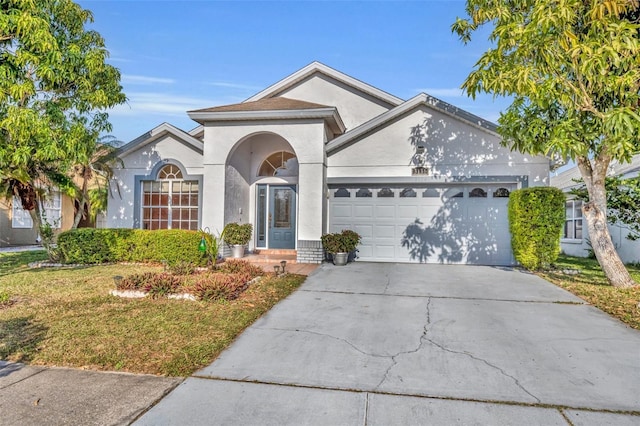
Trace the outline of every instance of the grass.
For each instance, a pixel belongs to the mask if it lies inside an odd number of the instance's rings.
[[[30,269],[25,264],[46,257],[43,253],[24,252],[20,253],[0,253],[0,291],[9,295],[12,304],[0,307],[0,359],[43,365],[77,367],[100,370],[114,370],[172,376],[186,376],[213,361],[223,349],[231,343],[237,335],[279,301],[295,290],[305,280],[303,276],[293,275],[277,278],[270,276],[253,285],[239,298],[231,302],[200,302],[160,299],[122,299],[107,294],[114,287],[113,276],[150,271],[160,271],[162,267],[133,265],[111,265],[76,268]]]
[[[572,257],[561,255],[555,265],[557,270],[541,273],[539,275],[551,282],[567,290],[605,312],[619,319],[633,328],[640,330],[640,285],[632,288],[622,289],[616,288],[609,285],[597,261],[592,259]],[[626,266],[633,277],[640,284],[640,266]],[[581,272],[577,275],[567,275],[560,273],[564,269],[576,269]]]

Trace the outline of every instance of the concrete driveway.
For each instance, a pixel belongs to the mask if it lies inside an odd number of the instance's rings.
[[[324,264],[299,289],[244,332],[215,362],[184,382],[136,422],[141,425],[178,424],[316,424],[329,425],[451,424],[640,425],[640,334],[570,294],[533,275],[506,268],[467,266],[368,263],[356,262],[343,268]]]

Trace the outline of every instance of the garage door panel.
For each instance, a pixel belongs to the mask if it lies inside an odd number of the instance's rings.
[[[347,218],[351,218],[353,214],[352,209],[353,211],[353,206],[348,204],[338,204],[334,206],[333,207],[332,211],[334,219]]]
[[[373,218],[374,208],[373,204],[369,204],[359,205],[355,204],[353,209],[354,213],[353,214],[354,219],[371,219]]]
[[[416,219],[419,215],[419,209],[418,205],[399,205],[397,208],[397,218],[401,220],[404,219]]]
[[[379,205],[375,207],[375,218],[378,219],[395,219],[396,210],[396,206],[394,205]]]
[[[374,226],[371,224],[363,225],[365,224],[355,224],[352,229],[358,233],[362,238],[372,238],[373,236],[373,230]]]
[[[391,244],[376,244],[374,247],[374,251],[375,257],[379,260],[395,261],[395,245]]]

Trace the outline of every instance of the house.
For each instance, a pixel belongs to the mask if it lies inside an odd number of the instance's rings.
[[[11,201],[0,199],[0,247],[27,245],[32,245],[39,242],[39,237],[34,229],[31,217],[28,211],[23,210],[20,200],[14,197]],[[72,227],[74,216],[74,201],[67,196],[57,191],[53,191],[43,205],[44,216],[47,220],[56,230],[61,231],[67,230]]]
[[[121,148],[119,154],[125,167],[115,171],[122,193],[120,200],[109,200],[107,227],[154,229],[168,228],[221,230],[229,222],[252,223],[255,229],[249,250],[281,249],[296,250],[298,262],[318,263],[324,258],[320,238],[323,233],[352,229],[362,235],[358,258],[366,261],[463,263],[501,265],[513,264],[507,215],[507,200],[512,189],[548,184],[549,158],[526,155],[502,147],[494,124],[424,93],[406,101],[320,63],[315,61],[238,104],[213,107],[186,112],[199,126],[187,132],[164,122]]]
[[[569,255],[583,257],[588,256],[590,248],[587,225],[583,222],[582,209],[582,201],[574,199],[568,192],[572,189],[581,185],[574,180],[581,179],[581,174],[577,167],[573,167],[557,175],[551,177],[550,184],[560,189],[567,194],[565,226],[561,240],[561,251]],[[628,231],[624,224],[618,223],[608,225],[613,242],[622,261],[626,263],[640,262],[640,240],[632,241],[626,238]],[[627,178],[640,176],[640,153],[632,157],[632,162],[623,164],[613,162],[609,168],[609,175]]]

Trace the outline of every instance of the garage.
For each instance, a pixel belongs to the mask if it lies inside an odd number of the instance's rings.
[[[358,256],[361,261],[441,263],[496,265],[512,265],[514,261],[511,250],[507,208],[509,193],[516,188],[516,183],[478,184],[468,184],[395,186],[373,185],[352,186],[332,185],[329,192],[329,232],[339,232],[344,229],[353,229],[363,237]]]

